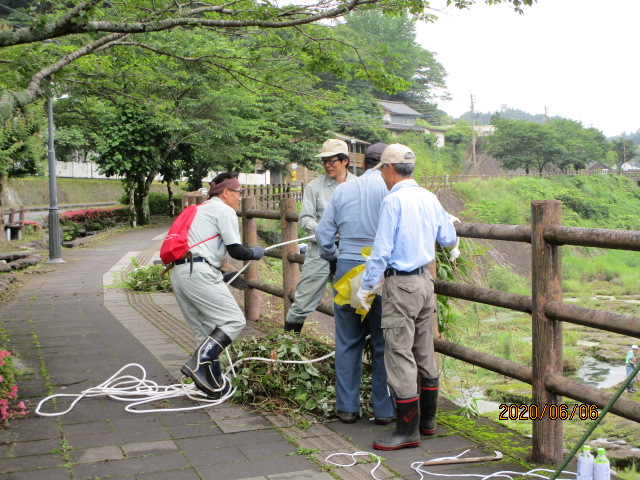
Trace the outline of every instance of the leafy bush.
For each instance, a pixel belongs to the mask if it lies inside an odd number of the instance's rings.
[[[169,198],[168,194],[164,193],[156,192],[149,192],[149,206],[151,215],[164,215],[169,214]]]
[[[135,258],[131,258],[134,269],[133,271],[121,273],[121,281],[117,286],[131,291],[152,292],[171,292],[172,288],[169,275],[161,275],[164,269],[164,265],[149,265],[144,267],[140,267]]]
[[[108,218],[119,219],[126,219],[128,212],[126,208],[122,207],[109,207],[111,208],[88,209],[74,210],[61,213],[59,218],[62,220],[69,220],[80,223],[92,220],[97,221],[103,220]]]
[[[60,214],[60,222],[64,236],[64,240],[68,241],[86,235],[88,231],[98,231],[110,226],[114,226],[118,222],[126,221],[128,210],[123,207],[114,207],[110,208],[74,210]]]
[[[233,383],[237,388],[234,399],[238,402],[259,405],[262,409],[267,408],[278,410],[294,408],[303,414],[319,414],[327,416],[331,415],[335,409],[335,374],[332,357],[320,362],[299,364],[271,363],[260,361],[250,361],[239,365]],[[236,361],[243,358],[254,357],[268,358],[283,361],[306,361],[322,357],[332,352],[330,347],[304,335],[295,337],[285,334],[273,334],[261,339],[251,338],[236,340],[229,348],[232,359]],[[371,375],[367,364],[363,364],[362,412],[371,413]]]
[[[25,220],[24,223],[24,233],[25,235],[29,235],[34,233],[37,231],[42,229],[42,227],[39,222],[30,220]]]
[[[150,213],[152,215],[168,215],[170,212],[169,198],[167,193],[157,192],[151,191],[148,197]],[[125,205],[129,205],[129,195],[126,191],[118,200],[120,204]]]
[[[13,364],[10,352],[6,350],[0,350],[0,422],[5,428],[8,427],[9,420],[18,416],[24,415],[28,413],[25,403],[21,401],[17,402],[18,394],[18,387],[16,382],[16,378],[18,373]]]

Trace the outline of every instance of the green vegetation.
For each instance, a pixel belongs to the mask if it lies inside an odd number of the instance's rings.
[[[563,224],[581,227],[637,230],[640,226],[640,190],[626,178],[602,175],[587,177],[561,177],[547,178],[521,177],[508,180],[497,179],[459,184],[454,187],[466,201],[467,208],[463,215],[464,220],[485,223],[527,224],[530,220],[530,204],[532,200],[557,199],[563,201]],[[637,315],[640,286],[640,253],[624,251],[564,246],[563,251],[563,288],[565,299],[581,306]],[[453,341],[469,347],[526,365],[531,365],[531,320],[529,315],[483,305],[458,302],[458,313],[452,331]],[[527,385],[447,357],[441,357],[445,394],[451,398],[463,399],[471,407],[484,400],[508,404],[531,404],[531,387]],[[605,361],[620,363],[621,353],[631,340],[621,336],[565,323],[563,330],[563,370],[568,376],[576,371],[586,355]],[[488,263],[483,270],[486,284],[490,288],[529,295],[529,282],[505,268]],[[623,439],[633,445],[639,441],[636,424],[609,413],[590,438]],[[565,421],[565,447],[571,447],[588,426],[587,422],[575,418]],[[501,423],[525,435],[531,435],[531,421],[508,421]],[[484,415],[498,422],[499,410]],[[632,478],[634,470],[630,467],[628,478]]]
[[[232,380],[237,389],[235,396],[236,401],[253,405],[260,405],[260,409],[274,409],[287,410],[301,414],[331,415],[335,409],[335,373],[330,359],[315,363],[282,363],[286,361],[302,362],[326,356],[332,352],[332,347],[304,335],[295,338],[286,334],[275,334],[259,339],[242,339],[230,345],[231,357],[237,360],[250,357],[268,358],[275,362],[246,362],[237,369],[238,376]],[[363,385],[362,390],[363,400],[362,411],[371,412],[371,403],[370,372],[363,372]]]
[[[130,271],[120,271],[119,280],[115,282],[112,288],[123,289],[142,292],[171,292],[172,288],[169,274],[161,275],[164,270],[164,265],[150,265],[141,267],[134,256],[131,260],[134,269]]]

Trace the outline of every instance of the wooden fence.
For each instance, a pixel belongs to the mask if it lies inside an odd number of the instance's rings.
[[[452,297],[528,313],[532,315],[532,367],[527,366],[488,354],[439,338],[435,339],[435,350],[440,353],[532,385],[533,401],[539,415],[546,411],[544,418],[533,420],[533,461],[543,464],[558,464],[563,456],[562,396],[603,408],[612,397],[611,393],[565,378],[562,373],[562,321],[640,338],[640,317],[570,305],[562,302],[561,245],[571,245],[640,251],[640,232],[570,227],[561,226],[561,201],[554,200],[532,202],[532,226],[472,224],[455,224],[460,237],[532,243],[532,296],[521,295],[458,283],[435,281],[435,293]],[[304,255],[298,254],[296,242],[275,251],[266,252],[268,256],[283,259],[282,287],[261,283],[258,274],[257,262],[252,262],[244,275],[251,288],[245,289],[245,313],[248,320],[257,321],[260,316],[260,291],[283,298],[285,316],[292,302],[299,277],[299,264],[304,263]],[[255,245],[257,241],[256,217],[281,221],[283,242],[297,239],[297,216],[295,198],[282,198],[279,211],[258,209],[256,198],[244,198],[241,213],[245,245]],[[640,403],[620,397],[609,411],[636,422],[640,422]],[[333,316],[333,305],[322,303],[317,310]]]
[[[242,193],[243,197],[250,197],[255,199],[256,204],[256,208],[276,210],[280,208],[280,202],[282,198],[291,198],[301,203],[304,190],[304,184],[298,187],[293,186],[289,184],[275,184],[273,185],[242,185]],[[202,203],[207,200],[207,196],[203,195],[199,192],[190,192],[182,195],[179,206],[181,210],[190,205]]]

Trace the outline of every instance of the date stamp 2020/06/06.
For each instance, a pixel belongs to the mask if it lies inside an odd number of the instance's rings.
[[[499,407],[500,412],[499,417],[500,420],[537,420],[547,418],[554,420],[571,420],[574,418],[578,418],[582,420],[594,420],[598,418],[599,412],[597,405],[591,404],[575,404],[571,405],[563,404],[544,404],[540,406],[535,404],[500,404]]]

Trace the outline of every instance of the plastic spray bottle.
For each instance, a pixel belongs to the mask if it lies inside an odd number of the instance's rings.
[[[605,456],[605,452],[604,448],[597,448],[597,455],[594,461],[594,471],[593,480],[610,480],[610,463],[607,457]]]
[[[577,480],[593,480],[594,476],[594,458],[591,452],[591,447],[588,445],[583,445],[583,451],[578,455],[577,476]]]

